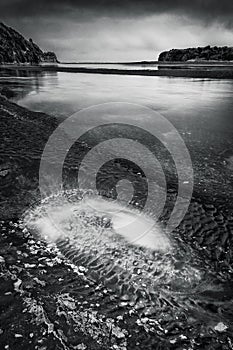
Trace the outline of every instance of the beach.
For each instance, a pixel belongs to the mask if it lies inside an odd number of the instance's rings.
[[[4,69],[14,70],[16,69],[26,71],[40,71],[82,73],[91,74],[101,74],[124,75],[155,76],[174,77],[201,78],[218,79],[233,79],[233,62],[214,62],[210,63],[206,62],[193,63],[193,62],[188,63],[182,62],[156,62],[150,63],[136,62],[134,63],[123,63],[103,64],[99,63],[69,64],[64,64],[34,65],[0,65]]]
[[[38,240],[25,226],[22,214],[29,209],[36,208],[40,201],[40,194],[38,188],[38,172],[41,155],[46,142],[59,123],[58,119],[45,113],[33,112],[0,96],[1,122],[1,130],[5,138],[1,148],[1,251],[1,323],[4,329],[1,339],[2,344],[7,344],[11,347],[34,349],[48,348],[87,349],[135,349],[138,343],[145,347],[149,344],[150,348],[159,342],[164,349],[174,349],[174,344],[181,347],[200,342],[210,348],[215,344],[230,343],[232,332],[231,319],[232,297],[231,299],[232,250],[233,208],[225,204],[225,198],[221,192],[216,191],[214,203],[210,195],[196,189],[186,216],[173,235],[176,253],[164,255],[148,253],[147,249],[129,246],[123,242],[122,248],[115,251],[116,255],[115,259],[120,259],[123,264],[120,271],[108,264],[108,255],[103,259],[97,252],[95,263],[88,245],[74,251],[76,264],[72,264],[61,252],[65,253],[68,247],[62,242],[56,246],[47,243],[42,237]],[[164,265],[181,276],[187,275],[186,266],[192,277],[185,286],[182,278],[158,283],[159,287],[150,294],[148,286],[158,273],[164,273]],[[176,189],[170,177],[167,206],[163,216],[164,221],[169,217],[176,195]],[[221,316],[215,311],[221,307]],[[132,261],[128,260],[130,250]],[[191,285],[193,293],[189,294]],[[22,339],[21,345],[17,342]]]
[[[0,296],[0,350],[233,350],[233,118],[233,2],[229,0],[193,1],[148,0],[54,1],[9,0],[0,2]]]

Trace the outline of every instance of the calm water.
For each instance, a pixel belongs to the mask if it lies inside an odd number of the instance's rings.
[[[70,73],[62,72],[29,72],[0,70],[0,84],[6,84],[17,93],[13,100],[23,106],[36,111],[41,111],[56,116],[59,120],[63,120],[82,108],[107,102],[130,102],[140,104],[158,111],[170,121],[177,129],[183,138],[190,152],[194,168],[196,188],[203,193],[207,192],[214,196],[216,193],[231,197],[233,175],[232,170],[233,142],[233,80],[217,80],[181,78],[130,76]]]
[[[134,64],[130,63],[121,63],[123,64],[118,63],[114,64],[114,63],[109,64],[107,63],[99,64],[101,63],[72,63],[74,64],[70,63],[66,64],[62,63],[63,64],[58,64],[58,66],[71,68],[77,68],[81,67],[90,68],[100,68],[117,69],[132,70],[132,69],[136,70],[147,69],[154,70],[158,70],[159,68],[158,64],[154,63],[149,64],[147,63],[143,64],[143,63]]]
[[[175,126],[184,140],[192,159],[194,174],[194,189],[199,199],[193,201],[183,225],[173,237],[165,235],[162,223],[157,223],[153,216],[136,212],[137,208],[130,210],[91,198],[85,201],[79,200],[71,193],[68,203],[64,202],[64,196],[48,198],[36,208],[29,208],[27,225],[43,237],[47,234],[49,240],[53,238],[61,252],[78,266],[83,265],[89,276],[111,288],[119,296],[124,295],[126,289],[129,300],[139,293],[142,304],[147,306],[147,292],[153,293],[150,297],[150,305],[157,307],[156,315],[160,320],[164,317],[166,326],[173,324],[178,315],[185,315],[180,332],[200,324],[202,329],[197,328],[198,337],[202,334],[213,337],[209,330],[220,321],[232,325],[232,287],[228,278],[232,270],[232,216],[227,219],[227,210],[232,208],[233,182],[233,121],[232,117],[233,103],[233,80],[216,80],[180,78],[107,75],[69,73],[8,71],[0,70],[0,84],[9,86],[16,94],[13,100],[24,107],[54,115],[61,121],[85,107],[108,102],[129,102],[148,107],[159,112]],[[110,164],[114,171],[113,182],[122,178],[118,174],[123,168],[123,175],[131,175],[127,168],[122,164]],[[144,185],[143,177],[136,167],[132,173],[137,176],[140,187],[137,198],[138,202]],[[84,164],[84,179],[90,174],[96,158]],[[137,154],[134,150],[138,160],[143,159],[147,171],[152,169],[150,160],[144,154]],[[171,164],[166,162],[166,156],[162,152],[156,155],[169,173]],[[81,153],[71,152],[71,171]],[[168,208],[174,199],[174,190],[168,193]],[[216,201],[220,201],[226,211],[221,215]],[[105,156],[112,151],[107,147],[100,155]],[[89,290],[85,288],[85,300],[89,301]],[[129,137],[135,131],[125,127]],[[193,244],[200,247],[200,255],[193,248]],[[102,182],[110,177],[106,166],[107,178],[99,177]],[[214,207],[206,206],[206,196]],[[76,286],[69,283],[68,288],[75,290]],[[86,144],[93,146],[91,136]],[[220,275],[222,270],[225,275],[218,277],[215,267]],[[113,148],[113,153],[119,146],[117,142]],[[134,233],[140,231],[136,242]],[[173,133],[167,133],[167,137],[172,139]],[[156,196],[156,203],[160,204],[160,197]],[[94,136],[107,136],[97,132]],[[156,255],[148,247],[157,250]],[[150,142],[145,138],[141,137],[141,141]],[[62,237],[56,235],[62,231]],[[126,193],[132,192],[132,187]],[[224,251],[224,257],[219,256]],[[82,119],[84,126],[86,121]]]

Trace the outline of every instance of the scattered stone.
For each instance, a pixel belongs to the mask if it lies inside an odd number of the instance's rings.
[[[122,295],[120,299],[123,301],[129,301],[130,299],[129,295],[125,294],[123,295]]]
[[[16,332],[15,337],[16,338],[22,338],[24,336],[21,334],[17,334]]]
[[[22,280],[21,279],[17,279],[16,283],[15,281],[14,284],[14,288],[16,292],[21,292],[20,287],[22,283]]]
[[[36,267],[36,264],[32,264],[26,263],[24,265],[25,268],[32,268]]]
[[[128,302],[120,302],[119,305],[119,307],[126,307],[128,304]]]
[[[223,322],[219,322],[214,328],[215,330],[219,332],[223,332],[226,331],[227,327],[228,328]]]
[[[121,315],[117,316],[117,320],[120,321],[124,320],[123,319],[123,317],[124,316]]]
[[[5,177],[10,173],[10,169],[2,169],[4,170],[0,170],[0,177]]]
[[[181,334],[180,337],[180,339],[185,340],[187,340],[187,337]]]
[[[86,350],[87,348],[88,347],[84,344],[82,343],[80,344],[79,344],[76,346],[75,347],[76,350]]]
[[[32,279],[39,284],[44,287],[45,285],[46,287],[46,283],[45,282],[40,280],[36,277]]]
[[[79,266],[79,271],[83,273],[86,272],[86,268],[82,266]]]

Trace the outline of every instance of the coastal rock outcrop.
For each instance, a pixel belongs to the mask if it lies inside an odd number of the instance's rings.
[[[158,61],[163,62],[173,62],[182,61],[180,62],[191,61],[233,61],[233,47],[229,47],[225,46],[221,47],[213,46],[215,47],[207,46],[206,47],[202,47],[182,49],[174,49],[160,53],[159,58],[158,56]]]
[[[38,45],[35,44],[31,38],[29,40],[25,39],[22,35],[13,29],[14,28],[9,27],[3,23],[0,23],[0,64],[9,63],[19,63],[38,64],[44,62],[48,63],[49,62],[54,62],[52,63],[58,62],[56,55],[52,52],[44,52],[40,49]]]

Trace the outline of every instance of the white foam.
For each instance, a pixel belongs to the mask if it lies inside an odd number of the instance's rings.
[[[139,211],[127,208],[116,201],[112,202],[99,198],[97,199],[92,199],[86,200],[85,204],[88,208],[88,206],[104,216],[110,217],[112,224],[113,230],[118,234],[125,238],[128,242],[135,245],[144,247],[149,248],[155,250],[165,250],[170,247],[170,243],[168,238],[162,230],[160,226],[150,217],[141,213]]]
[[[116,201],[105,200],[96,196],[97,197],[86,198],[70,204],[66,200],[62,205],[61,202],[56,205],[51,205],[49,201],[43,207],[42,211],[40,207],[29,215],[31,216],[27,220],[28,225],[35,228],[42,235],[50,240],[55,241],[59,238],[63,238],[66,234],[70,234],[70,229],[75,228],[82,237],[84,230],[87,230],[87,223],[92,221],[96,217],[108,220],[111,224],[110,228],[100,228],[105,230],[106,235],[111,236],[111,233],[118,235],[131,244],[155,250],[166,251],[171,247],[169,239],[162,230],[160,226],[150,217],[142,213],[138,210],[132,209]],[[71,227],[67,229],[67,225]]]

